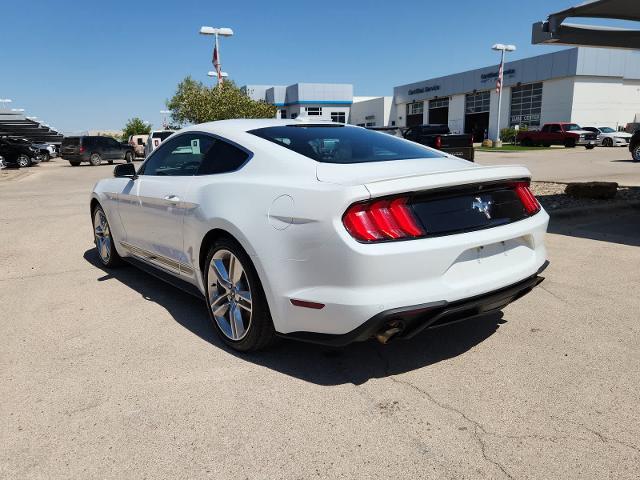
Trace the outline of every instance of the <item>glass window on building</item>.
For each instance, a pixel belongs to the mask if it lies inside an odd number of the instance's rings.
[[[413,103],[409,103],[407,106],[407,115],[422,115],[424,111],[424,102],[415,102]]]
[[[446,108],[450,107],[449,106],[449,98],[447,97],[445,98],[433,99],[429,101],[429,109]]]
[[[513,126],[517,125],[540,126],[542,100],[543,82],[511,87],[511,96],[510,125]]]
[[[306,114],[309,116],[321,116],[322,114],[322,107],[305,107]]]
[[[280,118],[285,119],[287,118],[287,110],[285,109],[281,109],[280,112]]]
[[[331,112],[331,118],[333,122],[344,123],[346,123],[346,113],[344,112]]]
[[[490,111],[490,92],[488,91],[466,94],[465,101],[465,113],[468,114],[482,113]]]

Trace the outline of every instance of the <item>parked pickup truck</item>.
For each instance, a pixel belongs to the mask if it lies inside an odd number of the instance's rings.
[[[588,149],[592,149],[596,146],[597,140],[597,134],[589,131],[584,130],[578,125],[574,123],[547,123],[538,131],[533,130],[520,132],[517,136],[517,141],[523,146],[537,146],[539,145],[547,147],[553,145],[563,145],[566,147],[574,147],[578,145],[584,146]]]
[[[469,134],[451,134],[448,125],[434,125],[423,125],[410,127],[403,131],[404,138],[436,149],[470,161],[474,161],[473,135]]]

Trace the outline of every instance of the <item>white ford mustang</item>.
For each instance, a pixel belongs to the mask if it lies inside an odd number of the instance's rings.
[[[226,343],[241,351],[255,350],[267,346],[278,336],[340,346],[374,337],[384,343],[393,337],[411,337],[421,330],[496,311],[536,287],[547,264],[544,238],[549,218],[529,190],[530,172],[521,166],[484,167],[390,135],[336,123],[269,119],[265,120],[229,120],[198,125],[181,130],[164,141],[136,171],[132,163],[116,166],[114,178],[98,181],[91,196],[91,211],[97,248],[101,262],[108,268],[125,259],[205,298],[214,327]]]

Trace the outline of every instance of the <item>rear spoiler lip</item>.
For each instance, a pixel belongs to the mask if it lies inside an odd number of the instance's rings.
[[[396,194],[430,190],[505,180],[531,180],[531,173],[525,166],[493,166],[470,169],[455,170],[419,175],[412,175],[363,183],[364,187],[368,190],[372,198]]]

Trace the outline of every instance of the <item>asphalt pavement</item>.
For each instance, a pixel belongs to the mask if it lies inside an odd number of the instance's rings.
[[[558,147],[553,147],[549,149],[512,152],[490,152],[480,151],[476,152],[476,162],[484,164],[522,164],[528,167],[536,181],[571,182],[580,181],[613,181],[626,186],[640,186],[640,162],[633,162],[628,147],[598,147],[592,150],[587,150],[583,147],[570,148]]]
[[[73,168],[58,159],[19,177],[0,182],[0,338],[0,479],[130,478],[195,479],[423,478],[636,479],[640,477],[640,227],[640,211],[628,209],[553,221],[547,238],[551,264],[541,287],[495,316],[443,328],[385,346],[371,342],[335,349],[285,341],[269,351],[244,356],[228,350],[215,336],[202,302],[130,266],[108,272],[99,266],[93,244],[88,206],[89,193],[97,178],[112,175],[112,166]],[[621,165],[596,151],[570,153],[573,163],[584,161],[613,169]],[[545,169],[551,161],[535,158],[530,165]]]

